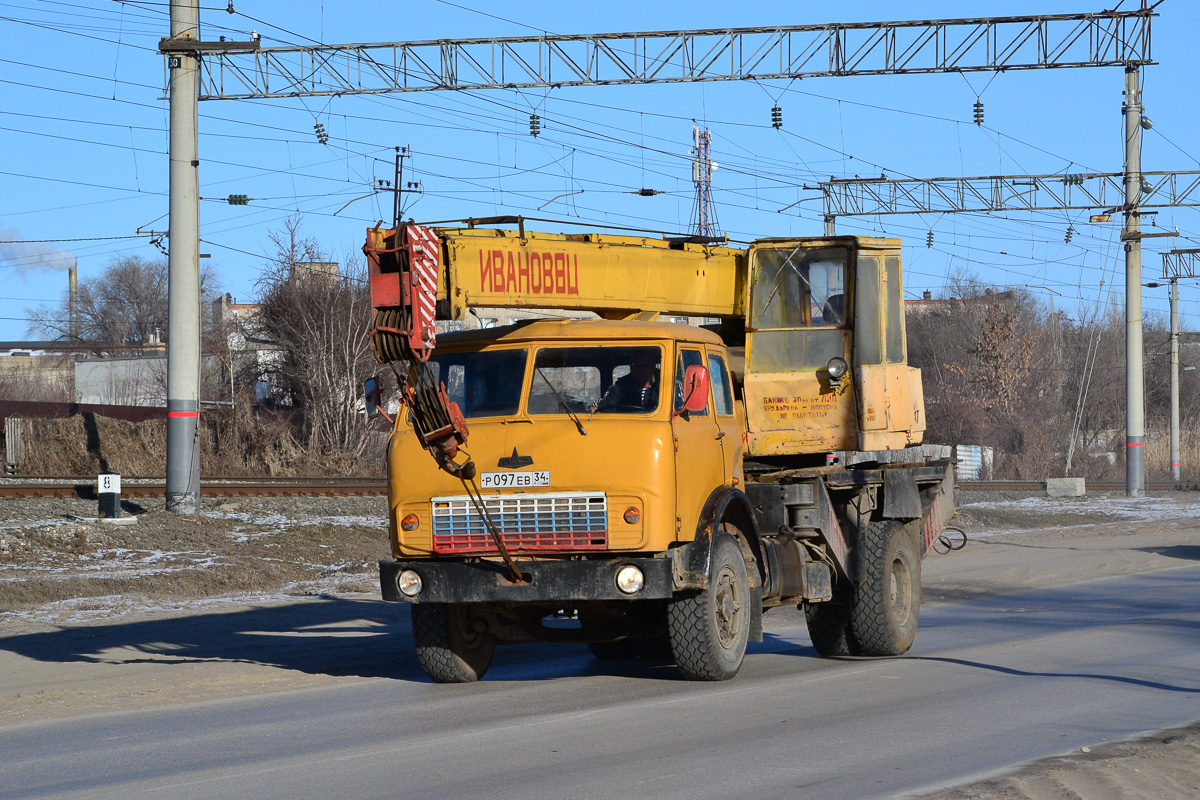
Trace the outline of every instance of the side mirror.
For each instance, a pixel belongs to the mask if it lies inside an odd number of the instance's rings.
[[[364,396],[367,418],[375,418],[381,414],[381,392],[380,377],[374,376],[364,381]]]
[[[686,368],[683,381],[684,400],[680,413],[700,413],[706,409],[709,391],[709,372],[703,365],[691,365]]]

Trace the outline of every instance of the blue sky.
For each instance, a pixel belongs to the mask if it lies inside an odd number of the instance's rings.
[[[511,213],[666,231],[686,231],[692,207],[690,156],[692,119],[707,124],[713,135],[714,191],[720,227],[735,239],[821,233],[820,204],[802,186],[831,176],[876,175],[935,177],[1121,170],[1123,71],[1107,68],[932,75],[460,93],[430,92],[360,97],[202,102],[200,108],[201,232],[222,287],[240,302],[251,302],[271,248],[266,236],[294,212],[335,257],[358,251],[366,227],[391,216],[391,195],[370,195],[376,178],[391,178],[394,146],[410,147],[405,178],[420,180],[424,193],[408,197],[405,214],[426,221]],[[166,3],[101,0],[0,0],[0,340],[24,339],[30,308],[61,299],[71,258],[85,281],[99,274],[112,258],[132,254],[153,258],[160,253],[138,229],[164,231],[167,225],[167,114],[157,42],[168,30]],[[335,43],[572,33],[1093,12],[1114,3],[1010,0],[822,3],[542,2],[489,3],[428,0],[388,3],[236,0],[232,16],[223,0],[205,0],[201,16],[206,38],[243,39],[257,29],[265,47],[313,41]],[[999,215],[931,215],[839,220],[839,232],[897,236],[904,241],[907,292],[943,291],[949,277],[964,269],[999,287],[1024,286],[1073,315],[1124,290],[1119,224],[1089,225],[1086,211]],[[1156,127],[1143,137],[1144,170],[1198,169],[1195,45],[1200,3],[1165,0],[1154,23],[1154,65],[1144,70],[1144,104]],[[1200,246],[1200,223],[1193,208],[1159,213],[1159,226],[1179,228],[1182,238],[1146,240],[1145,280],[1159,276],[1162,249]],[[1200,292],[1184,283],[1180,308],[1190,321],[1200,317]],[[1166,313],[1166,289],[1145,290],[1147,313]],[[972,124],[972,106],[979,94],[986,107],[984,127]],[[529,136],[529,114],[535,109],[544,122],[541,137]],[[231,193],[255,198],[248,206],[231,206],[222,200]],[[770,108],[783,108],[784,130],[770,127]],[[330,135],[321,145],[312,128],[319,121]],[[629,193],[643,187],[664,192],[651,198]],[[530,226],[560,231],[552,222]]]

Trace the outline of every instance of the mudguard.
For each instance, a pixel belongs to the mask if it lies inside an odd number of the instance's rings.
[[[713,538],[723,520],[730,520],[747,537],[742,549],[747,546],[755,565],[755,569],[749,570],[750,588],[761,588],[765,577],[762,540],[760,532],[748,497],[740,490],[730,487],[718,487],[707,499],[698,520],[695,539],[673,551],[673,568],[675,589],[708,589]]]
[[[753,569],[748,569],[751,601],[750,641],[762,641],[762,588],[765,584],[765,562],[760,532],[749,499],[742,491],[729,487],[719,487],[707,498],[698,521],[695,539],[671,552],[674,590],[707,589],[710,584],[713,539],[723,519],[732,522],[744,535],[745,541],[738,540],[748,564],[753,561]]]

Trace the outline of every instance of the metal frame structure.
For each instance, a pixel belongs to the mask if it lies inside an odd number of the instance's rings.
[[[1121,209],[1125,206],[1125,173],[1067,174],[915,179],[858,179],[832,180],[820,183],[824,216],[866,216],[923,213],[980,213],[1006,211]],[[1200,206],[1200,170],[1140,172],[1145,182],[1138,205],[1139,209],[1187,206]]]
[[[1169,280],[1194,279],[1200,277],[1198,270],[1200,263],[1200,249],[1176,249],[1163,253],[1163,278]]]
[[[1093,13],[936,20],[494,38],[266,48],[209,50],[203,62],[199,99],[206,100],[449,90],[472,90],[711,81],[790,79],[835,76],[888,75],[1154,64],[1151,58],[1151,19],[1156,14],[1142,9]]]

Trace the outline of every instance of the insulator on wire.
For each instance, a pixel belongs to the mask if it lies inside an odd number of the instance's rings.
[[[229,205],[247,205],[249,200],[248,196],[243,194],[231,194],[226,199]]]
[[[927,248],[932,246],[934,239],[934,234],[932,230],[927,232],[926,243]]]
[[[530,135],[534,137],[538,137],[541,131],[541,121],[539,116],[535,113],[530,115],[529,123],[530,131]]]
[[[1064,241],[1066,243],[1070,243],[1074,234],[1074,230],[1073,225],[1069,225],[1068,229],[1066,231]]]
[[[777,105],[772,107],[771,111],[772,127],[776,129],[782,128],[782,109]]]
[[[984,121],[984,105],[981,100],[977,99],[973,106],[974,116],[974,121],[977,126],[981,126]]]
[[[327,145],[329,138],[327,133],[322,123],[318,121],[314,125],[314,130],[319,143],[323,145]]]

